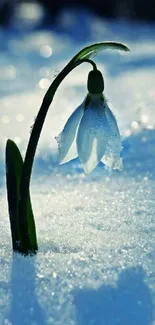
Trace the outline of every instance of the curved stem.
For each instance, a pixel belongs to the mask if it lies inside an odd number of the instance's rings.
[[[83,63],[88,62],[86,63],[90,63],[93,67],[93,70],[97,70],[97,66],[95,62],[89,59],[82,59],[80,60],[80,64]]]
[[[94,70],[98,69],[97,68],[96,64],[92,61],[88,59],[80,60],[73,65],[71,60],[64,69],[60,72],[51,85],[45,95],[41,106],[35,121],[30,137],[26,153],[22,171],[22,175],[20,188],[19,203],[19,225],[21,230],[22,236],[22,251],[27,254],[30,242],[29,241],[29,234],[27,216],[27,198],[29,194],[29,188],[32,169],[35,154],[37,146],[42,129],[49,107],[52,101],[56,91],[60,84],[67,75],[77,66],[84,62],[88,62],[88,63],[92,64]]]

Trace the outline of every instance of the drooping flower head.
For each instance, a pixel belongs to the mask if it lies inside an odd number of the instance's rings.
[[[58,144],[59,156],[59,163],[62,164],[67,162],[79,156],[83,168],[86,174],[90,174],[100,161],[101,161],[110,168],[121,170],[122,168],[122,159],[120,158],[121,144],[120,135],[116,120],[107,103],[107,101],[103,93],[104,87],[104,82],[102,74],[99,70],[91,70],[88,76],[88,84],[87,82],[88,93],[82,104],[71,114],[62,131],[56,138]]]

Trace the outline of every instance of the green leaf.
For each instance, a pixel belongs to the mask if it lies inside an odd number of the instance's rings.
[[[18,157],[18,154],[18,153],[16,149],[17,148],[12,145],[13,142],[10,140],[7,141],[6,150],[6,177],[7,193],[8,203],[10,222],[12,238],[13,250],[18,251],[20,246],[20,240],[18,222],[18,196],[19,190],[20,176],[22,167],[21,160],[18,158],[16,160],[16,152]]]
[[[84,48],[78,53],[77,53],[71,61],[71,63],[75,63],[79,61],[79,60],[86,59],[90,59],[90,58],[95,56],[98,53],[108,49],[113,50],[118,50],[127,52],[130,51],[128,47],[125,45],[121,43],[116,42],[112,42],[108,41],[110,42],[106,42],[96,43],[91,45]]]
[[[9,211],[12,238],[13,250],[20,252],[22,252],[22,239],[21,232],[22,220],[21,220],[18,212],[19,200],[19,196],[21,177],[22,173],[23,161],[21,154],[17,146],[12,140],[8,140],[6,147],[6,174],[7,192]],[[37,245],[37,241],[36,234],[34,218],[31,205],[30,194],[27,201],[28,207],[27,212],[28,210],[27,217],[28,226],[29,240],[29,246],[28,251],[35,251],[38,249]]]

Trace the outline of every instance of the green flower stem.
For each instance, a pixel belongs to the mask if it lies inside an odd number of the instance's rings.
[[[52,101],[56,91],[60,84],[69,73],[77,66],[84,62],[88,62],[88,63],[92,64],[94,70],[98,70],[96,64],[92,61],[88,59],[81,59],[73,63],[73,60],[70,61],[64,69],[60,72],[51,85],[46,93],[41,106],[33,127],[30,137],[26,153],[22,171],[22,175],[20,188],[19,203],[19,225],[21,234],[22,242],[21,244],[22,248],[22,252],[27,255],[29,253],[30,241],[30,236],[28,228],[27,211],[28,207],[27,206],[27,199],[29,192],[30,181],[33,164],[35,154],[37,146],[42,129],[49,107]]]

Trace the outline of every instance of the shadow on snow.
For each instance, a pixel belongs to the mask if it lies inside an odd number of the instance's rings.
[[[140,267],[133,267],[121,272],[117,282],[115,286],[107,285],[103,285],[97,289],[93,289],[89,288],[75,291],[74,294],[74,303],[76,307],[77,313],[77,324],[80,325],[145,325],[151,325],[153,321],[153,305],[152,300],[151,293],[145,282],[145,274],[144,270]]]
[[[36,277],[35,270],[35,257],[27,257],[27,258],[16,255],[12,259],[11,282],[10,284],[11,288],[11,299],[10,308],[8,312],[7,318],[12,325],[29,325],[33,324],[40,325],[46,325],[45,317],[44,313],[39,303],[37,296],[35,292],[35,281]]]

